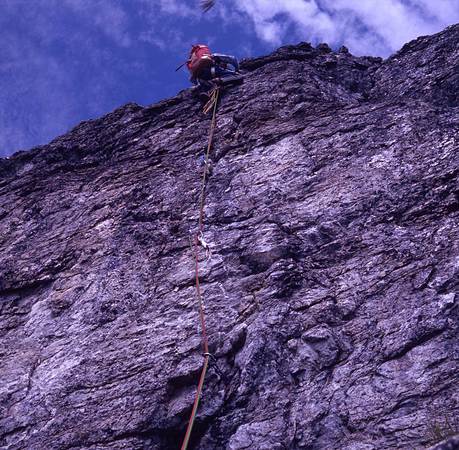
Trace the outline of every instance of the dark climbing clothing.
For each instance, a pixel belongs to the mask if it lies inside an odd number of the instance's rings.
[[[237,59],[233,56],[215,53],[212,56],[215,63],[218,66],[224,70],[227,70],[227,65],[231,65],[234,69],[233,72],[238,72],[239,70],[239,64]]]

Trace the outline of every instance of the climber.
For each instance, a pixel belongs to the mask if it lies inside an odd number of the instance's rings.
[[[242,76],[239,72],[239,65],[237,59],[233,56],[215,53],[213,55],[207,45],[197,44],[192,46],[189,57],[186,63],[187,67],[191,74],[190,81],[197,86],[201,94],[204,94],[210,89],[216,85],[222,85],[238,83],[242,81]],[[228,66],[232,66],[231,70]]]

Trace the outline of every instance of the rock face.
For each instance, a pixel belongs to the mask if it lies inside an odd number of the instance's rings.
[[[220,100],[205,211],[205,238],[212,248],[212,258],[206,262],[201,251],[201,279],[211,351],[217,360],[208,374],[190,448],[203,450],[280,449],[422,449],[435,445],[459,430],[459,341],[458,318],[459,258],[459,26],[452,26],[436,36],[418,38],[389,59],[352,56],[345,48],[334,54],[325,44],[313,49],[309,44],[283,47],[269,56],[244,61],[245,84],[227,88]],[[188,420],[202,363],[199,321],[194,288],[194,265],[189,243],[190,230],[196,230],[202,166],[210,121],[193,92],[188,89],[174,98],[146,108],[131,103],[98,120],[85,122],[48,145],[0,161],[0,447],[10,449],[179,449]]]

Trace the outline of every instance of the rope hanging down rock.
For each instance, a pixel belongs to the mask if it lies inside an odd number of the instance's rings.
[[[205,191],[208,169],[210,152],[212,145],[216,122],[216,115],[219,92],[219,87],[212,90],[210,98],[204,108],[204,112],[206,113],[213,109],[211,124],[209,135],[201,186],[200,200],[199,227],[194,239],[195,278],[196,294],[198,302],[200,319],[202,334],[202,341],[204,361],[199,380],[195,398],[184,439],[180,450],[186,450],[188,446],[192,430],[194,424],[205,379],[209,364],[210,357],[207,333],[206,328],[205,315],[199,279],[199,247],[200,243],[203,239],[204,221]]]

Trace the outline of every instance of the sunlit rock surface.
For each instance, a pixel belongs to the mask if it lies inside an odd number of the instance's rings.
[[[245,82],[222,93],[212,158],[212,172],[207,185],[205,238],[212,248],[212,259],[200,263],[211,350],[220,369],[210,368],[190,448],[203,450],[282,449],[325,449],[364,450],[429,448],[458,431],[459,389],[458,289],[459,285],[459,25],[438,34],[411,42],[388,60],[353,56],[344,48],[335,53],[325,45],[314,48],[307,44],[283,47],[271,55],[244,61]],[[86,122],[47,145],[0,161],[0,447],[10,449],[177,449],[180,445],[192,405],[202,361],[190,235],[197,225],[202,163],[210,122],[190,89],[169,100],[146,108],[129,104],[100,119]],[[457,440],[452,439],[440,449],[457,449]]]

